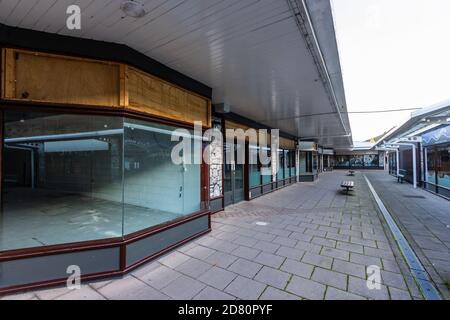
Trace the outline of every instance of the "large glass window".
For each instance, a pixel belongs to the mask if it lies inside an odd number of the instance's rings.
[[[437,159],[438,163],[437,172],[437,184],[440,186],[447,187],[445,188],[450,188],[450,144],[446,144],[448,145],[444,145],[437,147]]]
[[[335,166],[339,168],[348,168],[350,165],[350,161],[349,156],[341,155],[337,156],[336,157],[336,162]]]
[[[171,134],[176,128],[174,127],[130,119],[126,119],[124,125],[124,146],[124,232],[127,234],[170,221],[200,210],[200,165],[193,164],[194,140],[191,141],[191,154],[187,156],[191,163],[175,164],[171,158],[171,151],[179,141],[171,141]]]
[[[0,250],[6,250],[116,237],[122,236],[122,159],[123,137],[122,118],[116,117],[88,116],[35,113],[5,112],[4,127],[4,184]]]
[[[437,183],[436,178],[436,162],[435,158],[436,158],[435,152],[433,148],[427,148],[427,164],[426,181],[435,184]]]
[[[279,181],[284,179],[284,173],[285,161],[285,157],[284,150],[280,149],[278,151],[278,161],[277,168],[278,166],[277,176],[277,180]]]
[[[362,155],[354,155],[350,157],[350,165],[351,167],[355,167],[360,168],[364,166],[364,156]]]
[[[300,174],[311,173],[312,173],[311,158],[312,155],[311,152],[300,152]]]
[[[268,164],[261,163],[261,170],[264,170],[264,173],[272,173],[271,162],[267,163]],[[272,182],[272,175],[270,174],[265,174],[262,176],[262,180],[263,186]],[[266,153],[267,160],[268,159],[269,159],[271,155],[271,148],[265,147],[267,148],[263,148]]]
[[[314,153],[312,156],[313,161],[312,166],[314,175],[315,174],[316,174],[318,170],[318,157],[317,153]]]
[[[258,160],[259,156],[259,152],[260,148],[252,145],[250,145],[249,148],[249,157],[250,161],[249,166],[249,173],[250,177],[249,179],[251,188],[261,185],[261,166]]]
[[[379,166],[380,159],[378,154],[371,154],[369,155],[364,155],[363,162],[364,167],[367,167],[378,168]]]
[[[201,201],[200,192],[200,165],[189,164],[175,165],[170,156],[172,148],[176,142],[171,142],[170,135],[175,128],[142,121],[137,121],[120,117],[5,111],[4,116],[3,191],[0,227],[0,251],[119,237],[132,232],[148,228],[200,210]]]
[[[289,152],[288,150],[284,150],[284,179],[286,179],[290,177],[290,159]]]
[[[290,171],[291,177],[295,177],[296,175],[296,158],[295,156],[296,152],[295,150],[291,150],[289,151],[290,167]]]

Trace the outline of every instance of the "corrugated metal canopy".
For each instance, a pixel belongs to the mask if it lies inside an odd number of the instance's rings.
[[[286,0],[142,0],[148,13],[141,19],[126,17],[120,9],[121,0],[1,0],[0,5],[0,22],[7,25],[60,34],[125,44],[213,88],[213,103],[225,103],[230,105],[233,112],[296,136],[314,140],[326,147],[343,148],[350,147],[352,142],[346,109],[345,98],[329,0],[300,1]],[[67,30],[66,25],[66,9],[71,3],[81,6],[82,20],[81,30]],[[306,39],[320,43],[321,52],[312,50]],[[325,66],[331,83],[326,83],[320,73],[320,68]],[[324,65],[318,65],[313,53],[322,54]],[[301,23],[305,23],[309,38],[305,38],[301,32]],[[299,9],[303,16],[293,14]],[[305,20],[305,15],[309,15],[310,21]],[[335,94],[335,101],[329,90]],[[315,27],[308,30],[310,24]]]

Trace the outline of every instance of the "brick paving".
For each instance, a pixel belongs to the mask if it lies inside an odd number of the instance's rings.
[[[249,202],[244,202],[230,207],[212,217],[212,232],[183,246],[119,279],[100,281],[83,284],[81,290],[69,291],[64,288],[53,288],[4,297],[6,299],[262,299],[284,299],[288,300],[315,299],[423,299],[372,197],[362,174],[358,172],[355,177],[346,177],[346,172],[323,173],[318,181],[311,183],[299,183]],[[377,264],[381,269],[380,290],[370,290],[367,286],[366,267]],[[348,195],[341,192],[340,181],[349,179],[355,181],[356,190]],[[266,227],[256,222],[266,222]],[[375,175],[388,175],[381,172]]]

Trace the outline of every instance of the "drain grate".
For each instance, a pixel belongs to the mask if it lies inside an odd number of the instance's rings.
[[[403,195],[404,198],[420,199],[425,199],[425,198],[424,196],[412,195]]]

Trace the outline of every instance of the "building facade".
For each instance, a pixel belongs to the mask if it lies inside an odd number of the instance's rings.
[[[243,2],[213,12],[208,19],[203,16],[205,2],[200,1],[183,4],[155,20],[149,15],[133,20],[124,14],[116,3],[110,1],[102,9],[122,17],[114,23],[114,31],[94,27],[108,25],[94,5],[82,12],[83,32],[65,29],[65,19],[55,19],[63,5],[46,0],[38,0],[36,6],[47,10],[31,25],[25,19],[9,22],[9,17],[27,16],[31,11],[19,6],[5,11],[5,2],[0,2],[1,94],[0,100],[1,182],[0,237],[0,293],[65,283],[71,266],[78,266],[83,280],[122,275],[155,258],[212,230],[209,216],[232,204],[253,199],[301,181],[314,181],[325,168],[332,168],[330,156],[332,147],[348,148],[352,143],[330,1],[315,1],[271,3],[253,2],[244,10],[236,10]],[[265,130],[271,135],[265,142],[237,136],[228,141],[228,129]],[[212,128],[221,133],[222,142],[208,135]],[[244,162],[226,160],[231,153],[235,159],[242,155]],[[189,28],[196,20],[205,22],[198,28]],[[276,23],[266,22],[281,15],[286,17]],[[134,33],[128,29],[134,22],[140,26]],[[231,105],[231,111],[215,107],[224,104]],[[224,34],[220,38],[211,30]]]

